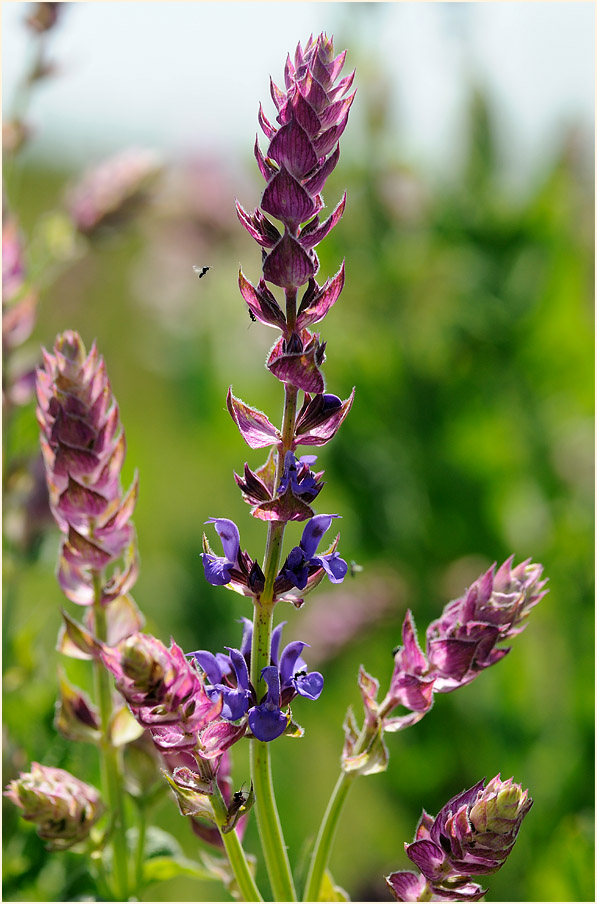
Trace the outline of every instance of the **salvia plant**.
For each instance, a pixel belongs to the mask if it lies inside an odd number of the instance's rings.
[[[188,649],[143,632],[144,619],[131,594],[139,569],[133,517],[138,483],[122,488],[125,436],[103,359],[94,344],[89,351],[74,331],[61,333],[37,372],[37,412],[51,511],[62,535],[57,576],[67,600],[83,609],[81,620],[65,610],[57,647],[63,655],[89,661],[96,677],[93,699],[60,673],[55,727],[69,739],[97,744],[101,759],[102,793],[63,770],[36,764],[11,782],[5,792],[53,850],[77,850],[91,855],[100,895],[109,900],[137,899],[156,873],[145,845],[149,806],[162,789],[170,789],[182,815],[205,847],[200,863],[185,861],[187,874],[222,879],[236,899],[263,901],[254,855],[245,853],[242,839],[251,810],[255,812],[263,857],[274,901],[349,900],[327,870],[335,832],[350,787],[358,778],[388,769],[387,735],[413,726],[431,710],[436,695],[459,690],[506,656],[510,639],[523,630],[531,610],[546,592],[541,566],[530,561],[493,565],[427,627],[424,648],[419,643],[412,613],[407,611],[390,673],[382,684],[361,666],[357,677],[363,712],[346,712],[339,776],[312,847],[306,880],[297,888],[277,808],[270,759],[271,745],[304,735],[295,715],[325,692],[325,676],[308,668],[308,644],[282,635],[285,622],[277,616],[288,602],[298,609],[322,581],[340,584],[349,572],[335,530],[340,514],[319,511],[324,485],[314,449],[330,442],[351,410],[355,389],[344,399],[326,390],[322,369],[327,347],[316,329],[340,297],[345,277],[343,263],[333,277],[321,279],[316,248],[344,214],[345,195],[325,220],[322,190],[339,160],[339,144],[355,95],[352,75],[342,75],[346,52],[335,55],[332,40],[322,33],[286,59],[283,88],[271,83],[275,123],[258,110],[266,145],[255,144],[255,157],[265,185],[259,206],[252,213],[237,204],[238,219],[261,248],[263,274],[255,286],[240,272],[239,291],[253,318],[278,333],[265,364],[285,393],[281,425],[229,391],[226,406],[250,450],[269,450],[265,463],[253,469],[247,462],[234,477],[252,516],[263,522],[267,533],[263,557],[244,550],[238,526],[217,509],[206,520],[202,557],[205,581],[246,597],[247,614],[224,650]],[[533,801],[518,783],[498,776],[453,796],[434,818],[424,810],[412,841],[404,846],[411,868],[387,876],[388,891],[397,901],[479,900],[486,890],[474,880],[502,868]],[[234,747],[250,745],[250,777],[232,775]],[[302,523],[300,542],[283,552],[286,524]],[[137,804],[138,823],[131,827],[129,797]],[[86,194],[76,199],[82,211]]]

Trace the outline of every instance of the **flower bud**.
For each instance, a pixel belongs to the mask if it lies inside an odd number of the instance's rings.
[[[23,773],[8,785],[4,795],[23,810],[23,818],[36,824],[38,835],[48,841],[48,850],[65,850],[86,838],[92,827],[102,815],[104,808],[98,791],[93,787],[77,779],[65,770],[45,766],[33,761],[30,773]]]

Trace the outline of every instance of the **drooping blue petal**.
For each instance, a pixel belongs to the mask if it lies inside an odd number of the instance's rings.
[[[228,583],[231,579],[230,573],[232,566],[224,557],[217,557],[211,554],[203,553],[201,555],[203,562],[205,577],[208,582],[215,586],[222,586]]]
[[[348,570],[348,566],[345,560],[342,559],[337,552],[326,555],[315,556],[310,560],[310,564],[319,564],[324,568],[329,579],[333,583],[341,583],[346,575]]]
[[[321,514],[315,516],[308,521],[303,531],[300,546],[303,550],[307,559],[311,559],[315,554],[319,544],[322,538],[331,525],[332,519],[340,517],[339,515],[331,515]]]
[[[270,650],[271,648],[271,661],[273,665],[278,666],[278,657],[282,631],[287,622],[282,622],[274,628],[272,633]]]
[[[249,711],[249,725],[256,738],[263,741],[270,741],[281,735],[289,722],[289,716],[283,714],[280,709],[280,678],[278,670],[275,666],[268,666],[263,668],[261,673],[268,689],[265,701],[258,706],[252,707]]]
[[[233,565],[236,565],[240,549],[240,537],[238,528],[234,522],[229,519],[219,518],[211,518],[204,523],[213,523],[217,532],[221,539],[225,555],[227,561]]]
[[[209,651],[203,650],[199,650],[187,655],[193,656],[206,675],[210,684],[214,685],[222,682],[223,674],[220,664],[216,656]]]
[[[324,682],[323,676],[318,672],[311,672],[305,675],[301,674],[295,675],[292,681],[298,694],[309,699],[316,700],[321,694]]]
[[[277,708],[272,709],[268,708],[267,704],[263,704],[250,709],[248,718],[249,726],[252,732],[257,739],[266,742],[274,740],[282,734],[287,726],[289,721],[289,717],[285,715]]]
[[[279,667],[282,687],[289,686],[295,673],[305,667],[306,663],[300,658],[302,651],[309,644],[299,641],[295,641],[287,645],[284,649],[281,656]]]

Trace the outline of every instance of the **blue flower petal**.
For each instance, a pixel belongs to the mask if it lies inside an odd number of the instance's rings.
[[[312,672],[305,675],[298,675],[292,681],[298,694],[309,699],[315,700],[319,698],[323,689],[324,680],[322,675],[318,672]]]
[[[310,561],[310,564],[318,564],[324,568],[329,579],[332,583],[341,583],[347,574],[348,568],[346,561],[341,558],[337,552],[326,555],[313,557]]]
[[[229,519],[219,518],[211,518],[204,523],[213,523],[222,543],[226,559],[230,563],[234,565],[237,563],[240,549],[240,537],[238,528],[234,522]]]
[[[287,645],[284,649],[281,656],[279,667],[282,687],[289,686],[294,675],[298,671],[306,664],[300,658],[302,651],[308,644],[300,641],[296,641]]]
[[[249,689],[249,676],[246,662],[241,652],[234,648],[225,647],[230,652],[230,656],[236,675],[238,687],[248,691]]]
[[[248,691],[242,688],[232,688],[222,685],[216,685],[217,689],[222,693],[223,699],[223,704],[221,714],[223,718],[229,721],[235,721],[241,718],[247,712],[249,700],[249,695]]]
[[[289,721],[289,717],[283,714],[279,708],[270,708],[270,704],[264,704],[249,709],[249,726],[252,732],[257,739],[265,742],[273,740],[281,735],[284,731]]]
[[[230,572],[232,565],[225,558],[205,553],[201,553],[206,581],[215,586],[222,586],[230,582],[231,578]]]
[[[209,651],[203,650],[198,650],[188,655],[193,656],[201,668],[205,673],[210,684],[214,685],[220,683],[223,677],[223,672],[216,656]]]

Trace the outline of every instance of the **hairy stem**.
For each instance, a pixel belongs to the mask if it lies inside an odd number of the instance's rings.
[[[296,901],[297,897],[275,798],[268,743],[254,738],[251,742],[250,758],[252,779],[255,792],[257,821],[265,860],[275,900],[282,901]],[[271,637],[275,604],[274,597],[274,583],[278,572],[285,526],[284,522],[269,522],[263,570],[265,578],[265,587],[260,597],[255,603],[251,659],[251,680],[259,697],[266,690],[261,674],[262,669],[270,664]],[[285,399],[282,432],[282,446],[278,455],[276,482],[278,484],[281,476],[285,454],[292,447],[296,414],[298,389],[285,383]]]
[[[105,798],[113,820],[112,846],[113,850],[113,876],[116,899],[120,901],[128,901],[128,873],[125,812],[121,778],[121,772],[117,749],[112,745],[110,735],[110,723],[112,716],[112,705],[110,683],[110,676],[100,661],[95,660],[94,664],[96,696],[100,712],[101,728],[100,754],[101,762],[102,782]],[[96,637],[105,642],[107,633],[106,616],[101,601],[101,580],[97,574],[94,578],[95,596],[94,610]]]
[[[216,781],[214,781],[214,792],[211,799],[214,812],[226,852],[243,900],[249,902],[261,902],[263,899],[252,875],[242,846],[235,829],[229,832],[223,832],[221,828],[225,825],[227,818],[227,809],[226,805]]]

